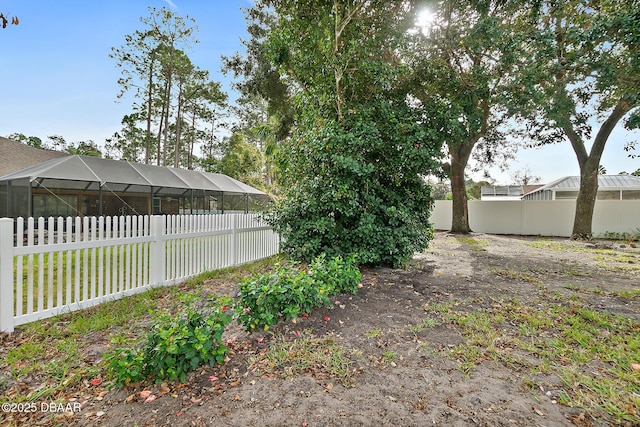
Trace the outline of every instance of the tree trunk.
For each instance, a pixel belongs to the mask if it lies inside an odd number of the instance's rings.
[[[177,115],[176,124],[175,149],[174,154],[174,167],[179,169],[180,153],[181,126],[182,118],[181,118],[183,99],[183,86],[182,81],[179,86],[178,99]]]
[[[160,117],[160,121],[158,130],[157,139],[157,165],[160,166],[161,164],[162,142],[162,135],[164,131],[164,116],[165,118],[164,110],[165,106],[163,105]]]
[[[468,233],[472,231],[469,225],[467,197],[466,192],[465,178],[464,173],[474,144],[468,144],[454,146],[449,148],[451,159],[450,176],[453,202],[452,221],[451,233]]]
[[[167,82],[165,94],[165,103],[166,107],[165,111],[165,125],[163,135],[163,158],[162,165],[166,167],[167,161],[167,153],[169,121],[170,112],[171,88],[171,73],[167,78]]]
[[[155,57],[155,50],[152,55],[149,72],[148,87],[147,112],[146,122],[145,145],[145,164],[150,164],[151,140],[152,104],[153,102],[153,72]]]
[[[589,161],[581,168],[580,187],[577,200],[572,235],[572,239],[589,239],[592,235],[592,219],[597,195],[598,185],[598,171],[599,161]]]
[[[196,123],[195,116],[196,118],[195,111],[194,112],[192,116],[192,131],[190,137],[188,161],[188,169],[191,170],[193,169],[193,156],[195,141],[195,127]]]
[[[592,222],[598,187],[598,170],[603,152],[608,138],[620,119],[631,109],[631,105],[624,99],[619,101],[609,116],[600,127],[590,151],[587,156],[584,144],[568,125],[565,130],[577,156],[580,167],[581,179],[579,192],[576,204],[576,209],[572,234],[572,239],[589,239],[592,235]]]

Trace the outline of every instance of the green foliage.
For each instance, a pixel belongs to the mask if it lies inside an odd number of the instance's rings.
[[[244,324],[248,331],[257,328],[262,328],[266,330],[278,323],[281,316],[286,320],[297,317],[301,313],[307,312],[315,306],[329,303],[328,297],[323,292],[314,289],[314,284],[310,276],[299,272],[295,269],[279,265],[273,272],[258,276],[245,282],[239,287],[240,295],[240,305],[236,306],[236,311],[238,315],[238,322]]]
[[[193,308],[198,299],[190,294],[182,298],[186,306],[176,315],[165,313],[159,315],[150,326],[150,331],[141,349],[117,348],[105,358],[109,361],[109,372],[116,385],[121,386],[128,383],[144,380],[148,378],[186,381],[186,374],[202,365],[222,364],[229,348],[222,344],[222,335],[225,326],[231,322],[232,317],[229,308],[232,301],[227,297],[212,298],[200,311]]]
[[[248,143],[244,134],[235,132],[228,140],[226,145],[223,150],[223,156],[217,163],[213,171],[225,174],[246,184],[259,188],[263,187],[263,183],[261,175],[264,162],[263,157],[259,149],[255,145]]]
[[[147,376],[145,372],[145,354],[136,348],[132,349],[128,348],[119,348],[105,356],[109,363],[109,371],[111,378],[119,388],[126,384],[147,380]]]
[[[428,127],[442,130],[450,160],[442,166],[451,181],[451,196],[446,198],[452,200],[452,218],[451,231],[461,233],[471,232],[468,218],[467,199],[479,198],[481,192],[474,193],[465,188],[465,174],[471,158],[475,159],[475,171],[497,164],[505,166],[514,158],[517,138],[509,138],[508,134],[516,132],[509,107],[508,93],[517,73],[517,68],[514,64],[517,58],[512,54],[515,43],[511,25],[515,11],[522,2],[493,0],[480,2],[463,0],[454,2],[429,2],[432,13],[432,24],[415,30],[415,42],[404,52],[411,65],[412,95],[421,101],[430,120],[423,124]],[[436,110],[441,114],[433,114],[433,104],[441,106]]]
[[[481,188],[484,186],[488,186],[492,185],[489,181],[484,181],[474,182],[472,181],[470,184],[469,182],[466,189],[467,195],[468,200],[481,200]]]
[[[243,324],[249,332],[259,327],[267,330],[282,319],[289,320],[303,313],[308,313],[315,307],[331,305],[329,297],[334,294],[343,292],[356,293],[361,276],[353,255],[345,259],[341,257],[335,257],[327,261],[323,254],[311,263],[308,273],[297,269],[280,265],[272,272],[260,275],[246,281],[239,286],[240,296],[239,304],[235,308],[239,323]]]
[[[432,202],[430,188],[419,176],[435,165],[434,156],[438,149],[429,135],[406,110],[382,101],[377,107],[359,112],[339,123],[329,119],[321,126],[297,135],[286,143],[282,152],[283,188],[286,197],[267,218],[282,237],[282,249],[295,259],[309,261],[323,253],[330,257],[343,254],[357,253],[360,263],[400,265],[412,256],[414,252],[423,250],[433,235],[429,218]]]
[[[432,203],[429,188],[420,176],[428,176],[437,166],[441,142],[438,132],[424,125],[431,117],[415,108],[404,82],[408,71],[396,55],[406,38],[405,24],[410,18],[404,2],[326,2],[275,0],[266,2],[281,18],[272,27],[266,43],[269,57],[296,90],[292,91],[297,114],[295,130],[279,149],[279,161],[283,199],[269,216],[270,223],[282,236],[282,247],[293,259],[310,261],[324,252],[328,257],[357,253],[360,263],[400,265],[426,246],[432,234],[428,219]]]
[[[314,282],[325,289],[327,294],[331,295],[339,293],[349,293],[353,294],[357,293],[358,288],[361,278],[361,273],[357,267],[356,256],[352,255],[346,258],[337,256],[327,260],[325,254],[322,254],[314,260],[309,267],[309,274],[312,278]]]
[[[225,105],[227,97],[222,91],[219,83],[211,81],[208,71],[200,69],[192,63],[187,53],[191,45],[198,43],[196,22],[187,16],[181,16],[169,8],[148,7],[149,15],[140,19],[142,28],[124,37],[125,43],[119,47],[113,47],[110,55],[122,73],[118,81],[120,88],[118,99],[131,92],[135,98],[131,110],[122,120],[122,129],[107,140],[106,147],[109,156],[147,163],[154,163],[192,169],[195,162],[195,148],[200,145],[205,156],[212,141],[209,128],[217,109]]]
[[[511,91],[512,96],[522,99],[519,114],[527,118],[529,135],[537,145],[569,141],[575,153],[580,169],[581,178],[572,236],[579,239],[590,238],[592,234],[592,221],[598,186],[598,169],[605,147],[614,128],[620,123],[631,129],[635,127],[640,108],[640,57],[637,50],[640,27],[637,23],[640,7],[637,1],[625,2],[616,1],[572,0],[559,1],[534,1],[519,20],[519,29],[523,36],[517,53],[526,61],[520,65],[523,72],[521,89]],[[633,142],[624,149],[632,150]]]

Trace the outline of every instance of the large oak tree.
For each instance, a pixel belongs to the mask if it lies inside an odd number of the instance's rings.
[[[598,174],[601,157],[613,129],[622,121],[628,129],[637,128],[640,122],[640,3],[636,1],[601,0],[533,0],[520,22],[521,30],[526,36],[521,45],[521,57],[527,74],[523,81],[523,90],[519,93],[528,104],[523,113],[528,114],[530,135],[539,144],[569,142],[575,153],[580,169],[580,185],[572,234],[574,238],[590,238],[592,233],[592,220],[598,186]]]
[[[413,43],[407,53],[413,67],[413,80],[411,92],[422,104],[427,106],[428,116],[436,104],[443,113],[437,120],[424,120],[425,126],[441,128],[449,160],[444,169],[451,181],[452,201],[452,232],[466,233],[471,231],[468,215],[465,173],[473,154],[478,155],[482,162],[489,163],[503,155],[509,155],[512,151],[504,125],[514,112],[508,107],[516,71],[515,65],[513,25],[514,10],[523,2],[504,0],[435,0],[426,3],[430,11],[430,19],[415,31]]]

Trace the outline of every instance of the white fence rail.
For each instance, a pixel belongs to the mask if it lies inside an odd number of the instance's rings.
[[[470,227],[475,232],[498,234],[533,235],[567,237],[571,237],[576,205],[576,200],[521,200],[519,201],[469,201],[468,206]],[[595,236],[605,237],[611,234],[635,233],[640,229],[640,200],[596,200],[593,218],[592,231]],[[450,230],[452,222],[452,201],[437,200],[431,218],[436,229]]]
[[[151,287],[178,283],[204,272],[254,261],[276,254],[279,250],[279,237],[255,214],[225,214],[215,215],[144,216],[64,218],[32,219],[0,219],[0,331],[12,332],[15,326],[92,306],[147,290]]]

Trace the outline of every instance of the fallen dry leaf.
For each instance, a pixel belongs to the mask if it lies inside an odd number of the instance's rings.
[[[148,396],[145,401],[145,403],[149,403],[154,401],[155,399],[156,401],[156,396],[152,394],[153,395]]]
[[[532,407],[534,411],[537,414],[542,417],[544,417],[544,413],[540,410],[534,406],[535,407]]]
[[[152,393],[148,390],[144,390],[140,392],[140,397],[144,399],[148,398]]]
[[[161,387],[161,391],[156,394],[158,398],[170,392],[171,391],[169,387]]]

